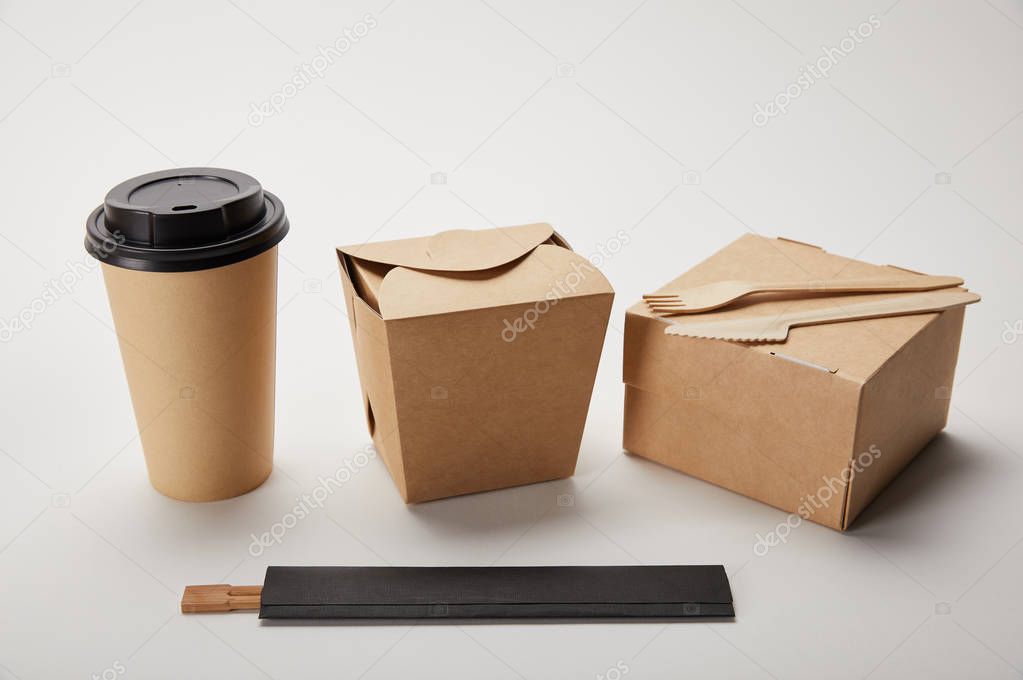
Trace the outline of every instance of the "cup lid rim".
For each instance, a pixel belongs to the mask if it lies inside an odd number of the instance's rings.
[[[277,245],[288,232],[290,227],[283,204],[278,197],[262,188],[258,181],[245,173],[217,168],[180,168],[144,174],[122,182],[109,191],[104,202],[91,213],[86,223],[85,250],[104,264],[142,271],[167,272],[192,271],[226,266],[255,256]],[[153,201],[132,202],[132,195],[154,184],[171,180],[197,177],[230,183],[235,189],[224,195],[194,201],[187,214],[181,214],[180,207]],[[144,243],[139,237],[129,238],[110,222],[128,218],[133,229],[178,228],[183,224],[186,229],[198,227],[197,236],[184,243],[156,243],[156,237]],[[240,206],[245,208],[240,218],[229,224],[229,220]],[[212,224],[209,240],[205,242],[203,228]]]

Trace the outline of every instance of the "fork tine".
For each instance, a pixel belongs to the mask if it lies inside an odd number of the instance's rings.
[[[644,294],[642,299],[648,300],[669,299],[678,297],[678,294]]]
[[[652,308],[667,307],[684,307],[688,305],[680,300],[678,301],[665,302],[649,301],[646,304]]]

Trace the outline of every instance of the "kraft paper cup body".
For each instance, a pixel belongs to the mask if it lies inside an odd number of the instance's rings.
[[[258,487],[271,473],[273,456],[276,314],[277,246],[259,255],[232,265],[190,272],[145,272],[104,264],[102,268],[150,481],[159,492],[180,500],[203,501],[232,498]]]
[[[187,501],[209,501],[234,497],[258,487],[272,472],[274,446],[276,311],[278,245],[290,229],[282,202],[247,174],[227,169],[197,167],[165,170],[134,177],[112,188],[86,221],[85,247],[101,264],[150,482],[162,494]]]

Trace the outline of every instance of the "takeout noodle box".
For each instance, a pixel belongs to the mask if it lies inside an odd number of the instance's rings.
[[[574,471],[596,371],[613,299],[613,290],[602,274],[545,223],[495,229],[443,231],[435,236],[341,247],[337,252],[370,433],[405,502],[417,502],[570,476]]]
[[[945,424],[964,316],[963,306],[940,312],[792,328],[786,342],[757,344],[669,335],[664,332],[673,319],[655,317],[641,301],[627,310],[624,357],[625,407],[624,448],[634,453],[834,529],[844,530]],[[916,272],[844,258],[800,242],[745,235],[655,292],[671,292],[724,279],[818,281],[898,274],[910,276]],[[721,310],[699,315],[707,320],[756,316],[834,306],[837,297],[790,294],[755,295]],[[844,296],[837,302],[856,302],[896,296],[890,293]]]

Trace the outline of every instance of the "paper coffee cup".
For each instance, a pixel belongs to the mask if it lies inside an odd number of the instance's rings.
[[[232,498],[258,487],[271,473],[273,456],[276,317],[277,245],[290,229],[282,203],[249,175],[222,169],[188,168],[153,173],[132,179],[115,187],[87,221],[86,249],[101,262],[149,477],[155,489],[168,496],[192,502]]]

